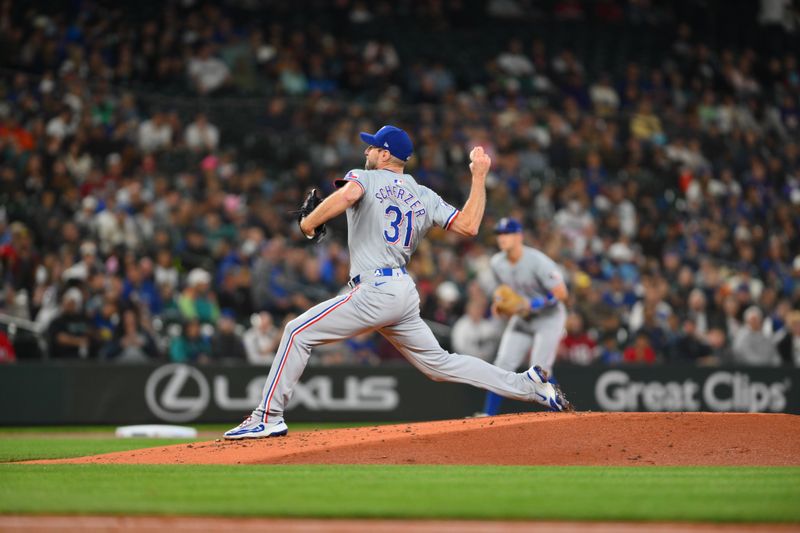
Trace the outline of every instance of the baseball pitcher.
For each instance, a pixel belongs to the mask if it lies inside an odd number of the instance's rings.
[[[288,429],[283,417],[285,408],[315,346],[340,340],[372,330],[378,330],[416,367],[433,380],[464,383],[483,388],[505,397],[540,403],[558,412],[569,406],[558,389],[549,383],[542,369],[535,367],[521,373],[505,370],[474,357],[450,353],[441,348],[433,334],[419,315],[419,298],[414,282],[406,270],[406,265],[421,239],[434,224],[468,237],[477,234],[485,208],[485,180],[491,161],[480,146],[470,152],[472,179],[471,193],[461,212],[446,202],[430,189],[418,184],[411,175],[404,173],[404,165],[413,152],[412,141],[404,130],[386,125],[375,134],[361,133],[361,139],[367,143],[365,170],[355,169],[336,182],[338,189],[321,203],[313,190],[299,213],[300,230],[310,239],[317,239],[324,234],[326,221],[346,212],[351,266],[350,291],[313,307],[287,324],[264,388],[262,400],[241,424],[225,433],[225,439],[257,438],[284,435]]]
[[[502,218],[495,227],[499,252],[492,257],[490,264],[497,286],[494,292],[493,312],[510,319],[502,336],[495,364],[498,368],[513,371],[524,365],[542,368],[545,375],[550,375],[566,320],[566,311],[563,303],[569,295],[558,265],[542,252],[523,244],[522,225],[513,218]],[[485,401],[484,414],[495,415],[499,410],[502,397],[489,390]]]

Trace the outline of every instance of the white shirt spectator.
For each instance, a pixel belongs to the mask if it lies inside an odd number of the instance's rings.
[[[776,346],[761,332],[762,322],[762,313],[759,308],[752,306],[746,310],[744,316],[745,324],[737,333],[733,342],[733,347],[734,360],[737,364],[753,366],[779,366],[781,362]]]
[[[99,242],[102,253],[107,254],[111,252],[116,246],[125,245],[130,249],[134,250],[138,248],[140,240],[134,219],[121,209],[117,208],[112,211],[107,209],[97,214],[94,220],[94,226]]]
[[[215,151],[219,143],[219,129],[214,125],[209,123],[205,115],[200,114],[196,117],[195,121],[188,125],[185,132],[185,141],[188,148],[194,151]]]
[[[62,113],[49,120],[46,126],[46,134],[51,137],[55,137],[61,139],[74,133],[76,126],[73,120],[71,120],[68,113]]]
[[[223,86],[230,76],[230,71],[227,65],[221,60],[210,55],[210,49],[206,46],[198,55],[190,59],[188,65],[188,73],[198,91],[202,94],[207,94],[213,92]]]
[[[493,360],[498,342],[498,328],[494,322],[483,317],[483,306],[481,302],[470,301],[467,307],[467,313],[456,321],[453,327],[451,335],[453,350],[458,353],[467,354],[489,361]]]
[[[613,112],[619,109],[620,100],[618,95],[614,88],[608,83],[596,83],[590,89],[590,95],[593,105],[596,110],[606,110],[609,112]]]
[[[168,285],[172,287],[177,287],[179,280],[179,274],[176,268],[172,267],[164,267],[160,265],[156,265],[154,269],[154,278],[157,285]]]
[[[522,43],[518,40],[513,40],[510,44],[508,50],[501,53],[497,58],[497,64],[506,74],[517,77],[522,76],[528,76],[534,73],[535,69],[533,64],[529,58],[522,52]]]
[[[532,63],[528,58],[521,54],[516,54],[509,52],[504,52],[497,59],[498,64],[502,70],[508,74],[515,76],[523,76],[532,74],[535,71]]]
[[[145,121],[140,124],[138,134],[139,148],[146,153],[151,153],[170,146],[172,141],[172,127],[164,120],[160,114],[156,114],[153,118]]]
[[[243,340],[248,362],[254,365],[258,365],[271,364],[275,356],[275,351],[280,340],[281,331],[275,327],[270,314],[266,312],[262,312],[257,315],[253,315],[251,322],[253,326],[245,332],[243,336]]]
[[[589,243],[591,230],[594,224],[593,216],[583,206],[580,201],[572,200],[567,207],[559,210],[555,216],[555,222],[557,227],[560,231],[571,243],[573,251],[574,257],[581,257],[586,247]]]

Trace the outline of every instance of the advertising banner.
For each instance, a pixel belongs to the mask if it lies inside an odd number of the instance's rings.
[[[19,364],[0,368],[0,425],[73,424],[101,424],[238,422],[258,404],[267,375],[266,368],[249,366],[193,366],[173,363],[160,366],[129,366],[61,364]],[[715,411],[800,413],[799,372],[793,369],[768,368],[705,368],[661,366],[645,367],[589,367],[559,366],[554,373],[578,410],[607,411]],[[481,409],[485,392],[465,385],[433,382],[409,365],[371,368],[358,367],[308,368],[295,390],[286,415],[293,421],[408,421],[466,417]],[[537,411],[540,406],[507,400],[501,412]]]

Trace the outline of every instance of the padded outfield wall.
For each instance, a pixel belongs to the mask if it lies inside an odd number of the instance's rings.
[[[0,367],[0,425],[77,424],[195,423],[239,421],[258,402],[267,375],[266,368],[243,365],[198,367],[176,364],[157,366],[130,366],[42,363]],[[581,367],[561,365],[555,372],[565,391],[580,411],[683,411],[800,413],[800,371],[793,369],[727,367],[707,368],[672,366],[626,367]],[[410,421],[466,417],[481,409],[484,392],[465,385],[432,382],[410,366],[369,368],[357,367],[307,368],[293,396],[287,416],[293,421]],[[538,406],[507,400],[503,412],[538,410]]]

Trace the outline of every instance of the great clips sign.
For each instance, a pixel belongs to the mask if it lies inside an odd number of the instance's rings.
[[[796,402],[789,402],[797,397],[793,376],[769,369],[737,369],[715,370],[693,369],[689,371],[664,367],[645,372],[621,369],[608,370],[599,374],[594,383],[594,400],[599,408],[606,411],[656,411],[785,412],[791,403],[794,411],[798,408]]]

